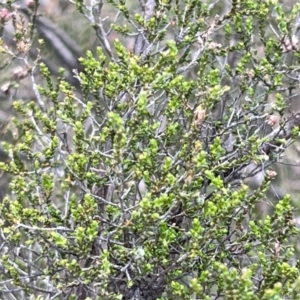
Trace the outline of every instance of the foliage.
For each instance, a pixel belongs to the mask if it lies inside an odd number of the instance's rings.
[[[112,0],[89,7],[83,1],[75,0],[76,8],[91,21],[101,46],[80,58],[81,71],[74,71],[75,84],[67,82],[62,68],[54,80],[48,67],[40,58],[43,54],[43,40],[39,44],[41,53],[37,60],[30,59],[29,50],[35,37],[31,29],[36,23],[38,1],[30,1],[27,13],[33,26],[24,22],[20,11],[8,6],[0,17],[3,24],[11,20],[15,29],[16,50],[12,50],[2,41],[1,50],[14,59],[18,58],[26,66],[13,74],[16,83],[29,76],[36,98],[26,103],[16,99],[13,105],[16,115],[12,123],[17,136],[15,143],[2,143],[9,160],[0,163],[0,169],[10,176],[10,190],[0,204],[1,244],[0,299],[283,299],[300,299],[300,266],[290,239],[298,233],[290,196],[286,195],[274,205],[274,210],[262,218],[256,206],[267,199],[267,191],[276,174],[272,166],[281,159],[288,146],[295,142],[299,134],[300,114],[291,110],[298,91],[300,53],[298,49],[297,28],[299,21],[299,3],[286,13],[277,1],[235,0],[218,16],[214,11],[217,2],[165,0],[161,1],[145,0],[139,13],[130,10],[126,2]],[[112,5],[122,14],[122,21],[111,24],[111,33],[105,31],[100,17],[103,5]],[[136,31],[133,51],[120,41],[129,40]],[[112,32],[123,37],[112,41],[107,38]],[[36,82],[37,70],[42,74],[43,82]]]

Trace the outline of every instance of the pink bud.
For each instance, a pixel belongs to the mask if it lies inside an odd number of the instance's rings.
[[[1,8],[0,11],[0,22],[4,23],[5,22],[11,19],[12,13],[11,13],[5,8]]]
[[[16,80],[20,80],[26,77],[28,74],[27,70],[24,69],[20,66],[18,66],[18,67],[14,69],[13,74],[13,78]]]
[[[279,117],[275,115],[271,115],[267,118],[266,123],[272,127],[278,122],[279,118]]]
[[[34,8],[36,4],[36,1],[34,0],[26,0],[26,5],[30,8]]]

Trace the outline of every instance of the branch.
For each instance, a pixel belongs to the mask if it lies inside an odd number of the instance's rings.
[[[143,12],[143,16],[145,21],[151,18],[151,17],[154,13],[155,9],[155,0],[140,0],[142,6]],[[144,35],[144,31],[142,28],[141,30],[137,36],[135,41],[134,48],[134,54],[138,56],[142,54],[143,53],[146,42],[147,41],[145,36]]]

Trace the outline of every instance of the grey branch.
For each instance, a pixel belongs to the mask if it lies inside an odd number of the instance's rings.
[[[140,0],[143,10],[143,14],[144,20],[148,20],[154,14],[155,8],[155,0]],[[147,41],[145,36],[144,35],[144,30],[141,30],[138,34],[135,41],[134,48],[134,54],[138,56],[141,55],[144,49],[146,42]]]

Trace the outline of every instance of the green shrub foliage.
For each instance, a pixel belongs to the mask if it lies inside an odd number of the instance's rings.
[[[21,35],[15,19],[15,38],[19,55],[26,64],[37,99],[26,103],[17,100],[12,104],[17,116],[13,120],[14,127],[19,133],[17,143],[3,143],[3,148],[10,159],[0,164],[1,171],[10,176],[9,191],[0,204],[1,219],[0,244],[0,299],[203,299],[300,299],[300,270],[291,237],[297,234],[296,221],[289,194],[275,202],[272,210],[263,216],[257,207],[268,200],[267,191],[276,174],[273,166],[299,135],[300,115],[294,108],[298,93],[300,53],[298,49],[299,2],[288,10],[277,1],[235,0],[226,2],[190,0],[145,0],[138,3],[111,0],[86,6],[84,1],[75,0],[77,9],[89,19],[99,42],[99,47],[79,59],[83,71],[73,71],[78,86],[66,82],[63,69],[54,79],[45,63],[39,60],[27,60],[26,44],[33,35],[30,25]],[[120,12],[120,18],[110,24],[105,21],[103,10],[111,7]],[[34,27],[39,18],[34,9],[37,2],[26,12]],[[43,81],[36,82],[37,74],[42,74]],[[110,33],[119,38],[109,39]],[[2,42],[3,51],[9,52]]]

